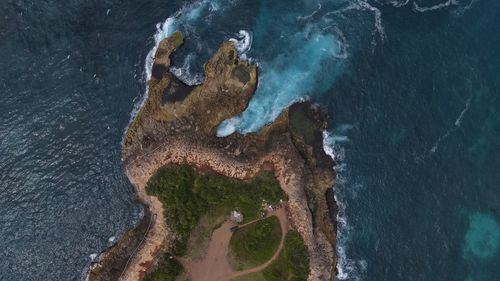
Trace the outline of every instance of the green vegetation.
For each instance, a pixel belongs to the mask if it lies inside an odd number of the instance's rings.
[[[182,265],[174,259],[170,258],[170,254],[166,254],[160,258],[158,265],[155,270],[150,273],[146,275],[143,281],[176,281],[178,276],[183,270]]]
[[[307,251],[302,238],[296,231],[289,231],[286,236],[284,248],[277,259],[267,268],[260,272],[247,275],[237,278],[231,281],[306,281],[309,274],[309,259]]]
[[[282,234],[279,219],[274,215],[263,220],[261,220],[241,228],[234,233],[231,239],[229,247],[230,249],[230,254],[229,261],[234,270],[242,270],[260,265],[271,259],[278,248]]]
[[[172,43],[172,46],[175,48],[179,47],[183,42],[184,39],[182,33],[180,31],[176,31],[171,35],[170,39]]]
[[[160,170],[149,180],[146,189],[148,194],[156,196],[162,202],[165,213],[165,219],[168,226],[174,231],[175,235],[170,251],[173,256],[182,256],[186,254],[188,239],[197,225],[197,230],[203,232],[205,236],[209,236],[212,232],[221,222],[221,217],[228,216],[231,210],[238,210],[243,214],[245,222],[257,219],[263,199],[272,204],[286,199],[286,195],[282,191],[279,184],[271,173],[266,172],[259,174],[252,182],[247,182],[229,179],[211,172],[203,174],[197,173],[189,166],[171,166]],[[166,281],[175,280],[182,271],[182,267],[175,259],[171,259],[169,254],[162,258],[156,269],[146,276],[145,281]],[[266,219],[264,225],[258,224],[258,230],[269,234],[269,223]],[[260,237],[254,237],[250,239],[263,239]],[[270,222],[272,228],[276,222]],[[201,218],[203,223],[199,224]]]
[[[263,172],[250,182],[229,179],[212,172],[198,173],[188,166],[171,166],[159,170],[148,182],[146,189],[148,194],[156,196],[163,204],[166,223],[175,234],[174,240],[169,250],[174,256],[184,256],[187,251],[187,243],[191,235],[200,235],[193,232],[194,227],[199,226],[200,218],[204,222],[203,235],[208,236],[221,222],[221,218],[229,215],[231,210],[237,210],[243,214],[245,222],[258,219],[263,199],[272,204],[278,203],[281,199],[286,201],[286,196],[273,175],[268,172]],[[164,266],[162,265],[148,276],[157,274]],[[161,279],[149,279],[153,280],[163,280]]]

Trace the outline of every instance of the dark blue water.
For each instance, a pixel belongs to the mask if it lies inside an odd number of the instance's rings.
[[[370,280],[498,280],[500,273],[500,88],[498,80],[500,72],[500,55],[498,51],[500,40],[500,4],[494,1],[478,1],[469,9],[454,7],[420,13],[409,7],[396,9],[386,6],[381,7],[386,40],[372,51],[361,49],[353,54],[351,71],[338,79],[331,95],[322,99],[333,114],[333,134],[347,137],[348,141],[340,139],[334,146],[341,157],[342,170],[338,196],[345,208],[343,215],[348,224],[341,231],[342,245],[346,255],[345,268],[352,280]]]
[[[110,238],[119,235],[139,220],[141,208],[132,201],[133,190],[121,169],[120,143],[124,129],[128,123],[134,100],[143,92],[143,63],[148,50],[153,44],[151,37],[155,30],[155,24],[176,8],[155,1],[16,1],[2,1],[0,8],[0,258],[0,280],[10,281],[33,280],[79,280],[84,269],[90,261],[89,255],[99,252],[106,247]]]
[[[277,116],[284,107],[297,100],[308,99],[321,103],[330,113],[331,123],[326,145],[338,163],[337,197],[341,206],[338,244],[340,280],[498,280],[500,272],[500,85],[497,78],[500,72],[500,4],[493,0],[459,1],[430,0],[360,1],[355,0],[291,1],[242,0],[196,1],[76,1],[9,1],[0,7],[0,228],[2,256],[0,264],[0,280],[78,280],[90,260],[89,256],[105,248],[111,236],[118,236],[140,218],[141,210],[131,199],[133,192],[121,169],[120,142],[131,115],[142,99],[154,44],[178,28],[186,34],[186,43],[174,56],[173,72],[187,83],[196,84],[203,80],[202,65],[223,40],[235,39],[241,55],[260,65],[259,86],[249,108],[242,114],[223,123],[218,134],[254,131]]]

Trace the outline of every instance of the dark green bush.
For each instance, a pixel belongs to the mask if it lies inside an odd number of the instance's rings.
[[[182,266],[179,262],[172,258],[171,258],[170,254],[165,254],[160,260],[158,266],[153,271],[149,273],[144,277],[143,281],[175,281],[177,277],[183,270]]]

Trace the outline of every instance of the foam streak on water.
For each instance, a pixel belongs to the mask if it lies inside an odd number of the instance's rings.
[[[437,10],[445,8],[456,5],[457,5],[460,3],[456,0],[446,0],[448,1],[444,2],[431,6],[424,6],[426,7],[419,6],[421,5],[416,2],[413,2],[413,9],[418,12],[425,12]]]

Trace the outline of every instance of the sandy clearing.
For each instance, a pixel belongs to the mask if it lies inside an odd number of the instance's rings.
[[[277,251],[274,253],[273,257],[263,264],[253,268],[241,271],[233,271],[227,259],[229,248],[229,244],[232,234],[230,228],[236,224],[228,221],[214,231],[208,248],[206,257],[202,260],[194,262],[183,258],[177,258],[187,272],[191,280],[192,281],[229,281],[234,278],[248,274],[261,271],[271,264],[279,255],[284,245],[285,236],[289,229],[288,217],[284,208],[281,208],[269,214],[271,216],[275,216],[279,219],[282,235]]]

